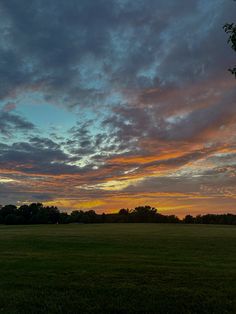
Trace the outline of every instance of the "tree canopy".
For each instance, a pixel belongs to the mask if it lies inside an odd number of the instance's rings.
[[[14,225],[23,224],[54,224],[79,223],[83,224],[100,223],[175,223],[198,224],[229,224],[236,225],[236,215],[230,214],[212,215],[214,214],[203,215],[199,215],[195,217],[188,215],[182,220],[174,215],[165,215],[158,213],[156,208],[149,206],[139,206],[133,209],[122,209],[117,213],[98,214],[92,210],[85,211],[79,210],[74,210],[69,214],[65,212],[61,212],[54,206],[48,206],[44,207],[42,203],[33,203],[29,205],[23,205],[18,207],[14,205],[6,205],[2,207],[0,205],[0,224]]]

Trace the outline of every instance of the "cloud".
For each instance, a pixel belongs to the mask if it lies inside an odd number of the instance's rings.
[[[35,128],[33,124],[17,114],[10,112],[4,106],[4,109],[0,111],[0,134],[1,134],[8,137],[12,135],[13,132],[24,132],[31,131]]]
[[[227,64],[233,57],[225,44],[225,38],[221,26],[232,16],[230,3],[222,5],[222,1],[215,1],[211,3],[181,0],[178,4],[174,1],[166,2],[162,0],[155,1],[151,0],[134,2],[130,1],[92,1],[68,2],[51,0],[46,2],[42,2],[34,0],[29,4],[25,1],[20,3],[15,0],[2,0],[1,5],[1,11],[2,19],[0,28],[3,35],[0,53],[1,60],[0,71],[3,83],[0,89],[0,97],[13,96],[25,90],[39,90],[43,92],[46,99],[56,102],[60,101],[69,106],[99,104],[111,101],[112,92],[144,88],[152,88],[159,84],[177,84],[200,79],[216,74],[215,69],[219,72],[225,69]],[[218,63],[223,54],[226,61]]]
[[[4,112],[8,112],[12,111],[16,109],[16,105],[17,104],[13,103],[7,102],[9,103],[6,103],[2,109]]]
[[[23,173],[34,174],[44,174],[53,175],[67,173],[73,173],[78,171],[78,168],[75,166],[69,165],[70,159],[68,155],[62,151],[58,144],[54,143],[51,139],[34,137],[27,142],[17,142],[10,145],[5,144],[1,144],[0,161],[0,167],[6,169],[13,171],[18,171]]]
[[[219,136],[218,132],[223,128],[227,128],[235,122],[236,117],[235,90],[234,82],[230,78],[228,81],[218,80],[209,81],[205,82],[205,87],[202,83],[195,85],[186,92],[181,88],[167,88],[148,91],[142,93],[138,96],[137,101],[131,104],[125,104],[113,110],[113,114],[103,121],[104,126],[108,126],[110,133],[123,143],[133,151],[140,142],[152,141],[153,145],[159,145],[170,142],[189,142],[198,141],[201,143],[218,140]],[[145,145],[141,148],[145,151]]]

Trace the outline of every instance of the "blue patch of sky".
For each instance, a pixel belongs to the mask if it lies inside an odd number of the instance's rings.
[[[15,112],[21,116],[35,125],[42,135],[49,134],[53,128],[57,128],[59,135],[63,135],[70,127],[76,123],[76,115],[71,111],[63,107],[52,104],[45,101],[42,93],[38,92],[32,93],[27,93],[20,96],[16,99],[8,99],[7,103],[8,102],[16,103],[16,108]],[[5,103],[1,103],[1,107],[3,107]]]

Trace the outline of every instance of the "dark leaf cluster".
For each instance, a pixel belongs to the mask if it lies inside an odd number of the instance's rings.
[[[236,24],[234,23],[226,23],[223,28],[224,28],[225,32],[229,35],[228,42],[231,46],[231,47],[235,52],[236,50]],[[228,70],[235,76],[236,79],[236,66],[231,69]]]

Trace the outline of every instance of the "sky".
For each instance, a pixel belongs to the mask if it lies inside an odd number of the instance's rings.
[[[46,205],[56,205],[62,210],[94,210],[99,213],[117,211],[121,208],[133,208],[140,205],[154,206],[163,214],[175,214],[181,217],[187,214],[224,213],[236,213],[236,79],[226,70],[235,64],[235,53],[227,43],[227,36],[222,28],[225,23],[235,21],[236,4],[230,0],[75,0],[0,0],[0,204],[21,204],[33,202],[42,202]]]

